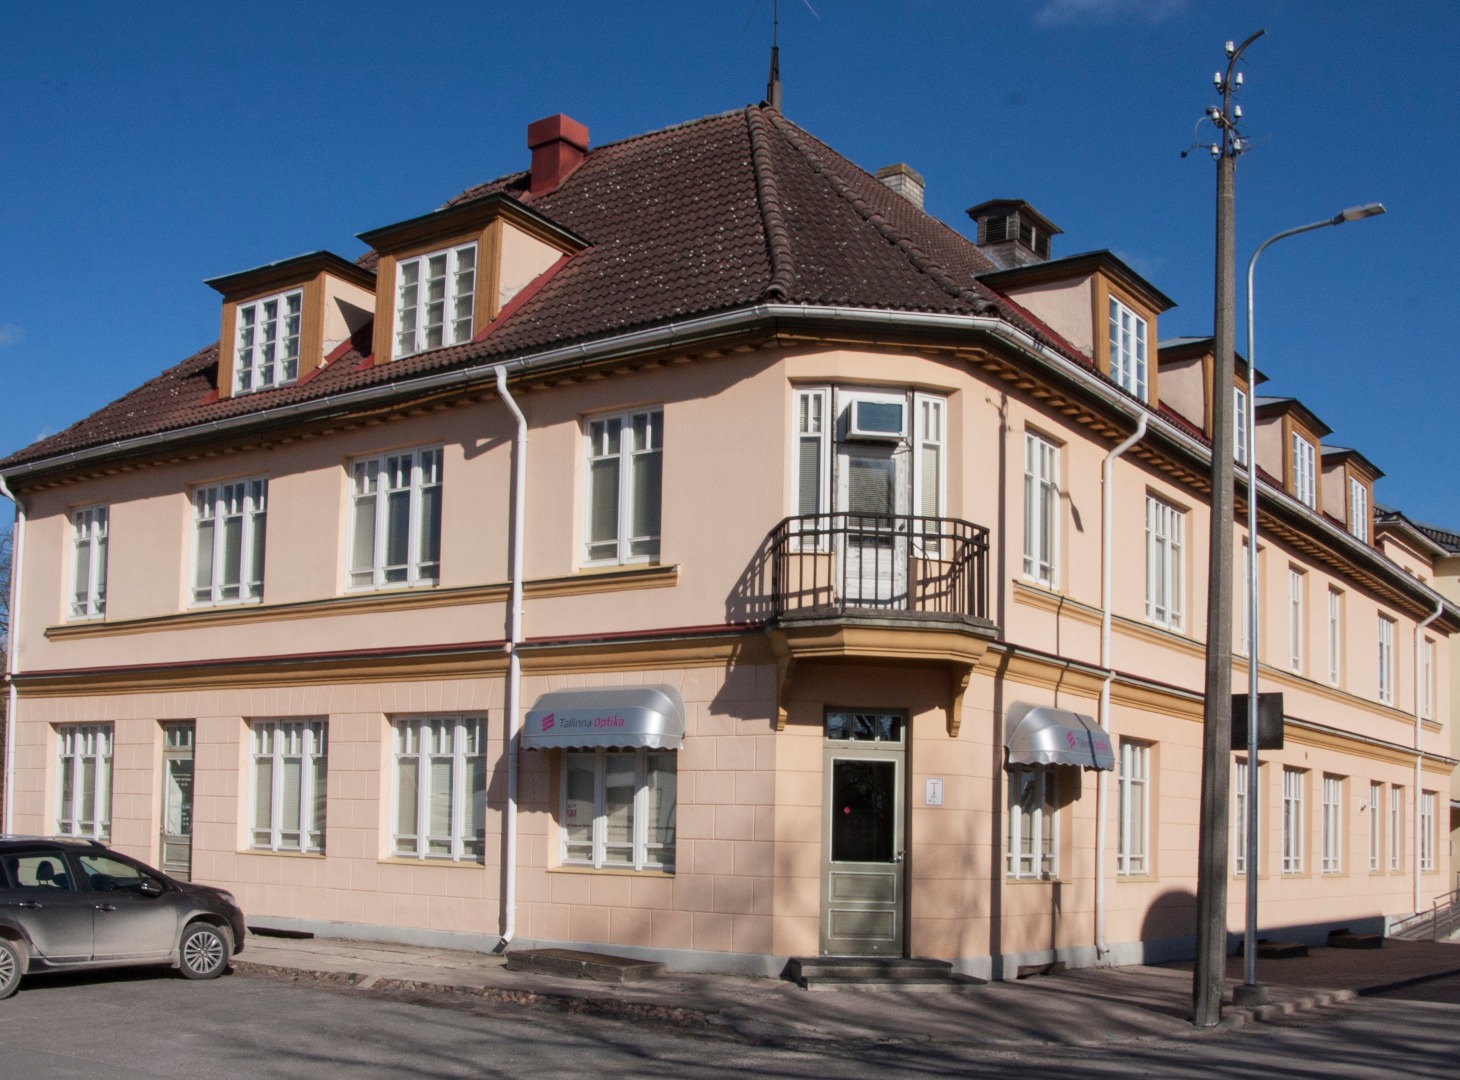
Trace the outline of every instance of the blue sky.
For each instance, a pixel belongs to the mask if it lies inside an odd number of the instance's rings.
[[[1422,520],[1460,527],[1460,476],[1451,439],[1460,398],[1460,294],[1453,269],[1460,228],[1460,5],[1440,0],[1221,0],[782,0],[781,37],[785,114],[863,167],[906,161],[927,177],[929,211],[969,233],[965,208],[992,197],[1023,197],[1063,228],[1055,255],[1110,248],[1180,305],[1162,318],[1162,336],[1212,332],[1214,164],[1203,153],[1180,159],[1207,104],[1225,40],[1268,30],[1249,50],[1241,101],[1252,149],[1237,165],[1237,249],[1240,268],[1262,238],[1361,202],[1384,201],[1389,215],[1289,240],[1265,253],[1258,272],[1256,357],[1273,393],[1297,396],[1334,429],[1332,443],[1357,447],[1386,472],[1376,496]],[[757,101],[764,94],[772,0],[455,2],[39,4],[0,0],[0,361],[0,454],[63,428],[216,338],[221,300],[202,280],[321,247],[354,258],[358,232],[426,212],[470,184],[526,166],[525,125],[560,110],[589,125],[594,145]]]

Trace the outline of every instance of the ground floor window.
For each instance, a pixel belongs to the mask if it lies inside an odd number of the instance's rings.
[[[1283,830],[1282,837],[1283,847],[1282,870],[1283,874],[1302,874],[1304,869],[1304,842],[1303,791],[1305,779],[1304,771],[1285,767],[1283,774]]]
[[[1323,797],[1322,814],[1322,872],[1326,874],[1340,873],[1342,869],[1342,801],[1343,783],[1342,778],[1324,775],[1322,793]]]
[[[1050,879],[1058,876],[1058,822],[1059,768],[1054,766],[1033,765],[1012,767],[1008,774],[1008,842],[1006,871],[1008,877],[1016,879]]]
[[[113,729],[111,724],[66,726],[58,729],[58,800],[55,831],[60,835],[89,837],[106,841],[110,836],[111,784]]]
[[[1123,875],[1143,875],[1148,874],[1150,745],[1129,740],[1122,740],[1120,745],[1118,874]]]
[[[485,848],[486,767],[485,760],[485,716],[437,716],[399,717],[392,722],[394,742],[392,854],[398,857],[429,859],[482,860]]]
[[[1435,868],[1435,838],[1436,792],[1424,791],[1421,796],[1420,831],[1420,868],[1422,872],[1433,872]]]
[[[674,751],[599,748],[564,752],[561,807],[561,862],[566,865],[669,871],[675,869],[676,755]]]
[[[253,782],[251,786],[251,844],[256,849],[319,852],[324,851],[326,809],[326,732],[324,720],[256,722],[252,727]]]

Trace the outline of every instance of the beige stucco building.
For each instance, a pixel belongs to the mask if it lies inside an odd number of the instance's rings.
[[[939,957],[985,977],[1053,961],[1131,963],[1188,952],[1194,928],[1211,415],[1250,385],[1213,389],[1209,340],[1159,338],[1171,301],[1108,251],[1049,260],[1050,222],[1015,200],[976,206],[978,245],[924,214],[902,169],[899,195],[763,105],[589,150],[587,129],[560,116],[530,126],[531,168],[466,192],[437,212],[362,234],[371,251],[354,263],[322,252],[219,279],[221,340],[81,423],[0,463],[18,507],[6,831],[100,835],[124,851],[235,891],[252,924],[490,949],[501,941],[611,949],[689,968],[776,973],[788,957],[825,953]],[[1262,755],[1262,927],[1288,936],[1381,924],[1448,886],[1452,854],[1435,839],[1452,776],[1450,642],[1460,611],[1436,593],[1433,556],[1372,535],[1374,467],[1360,453],[1325,448],[1326,427],[1295,399],[1258,405],[1262,689],[1285,694],[1285,747]],[[1247,852],[1233,842],[1230,924],[1238,928]],[[1433,680],[1416,700],[1416,641]]]

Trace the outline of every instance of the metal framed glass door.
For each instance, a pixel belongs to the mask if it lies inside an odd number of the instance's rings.
[[[904,864],[905,834],[905,717],[898,713],[849,710],[827,710],[824,749],[821,953],[827,955],[902,956],[904,951],[905,895]]]
[[[162,793],[163,797],[160,845],[160,867],[166,874],[187,881],[190,875],[194,760],[194,722],[184,721],[163,724],[164,740],[162,771]]]

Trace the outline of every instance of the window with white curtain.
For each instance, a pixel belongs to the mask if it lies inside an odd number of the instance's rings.
[[[1389,871],[1398,873],[1403,867],[1403,788],[1399,785],[1391,785],[1388,812]]]
[[[1369,812],[1368,847],[1368,868],[1370,872],[1378,872],[1381,868],[1381,849],[1383,833],[1383,818],[1384,814],[1383,797],[1383,783],[1371,782],[1368,808]]]
[[[233,392],[241,394],[291,383],[298,378],[299,368],[302,313],[302,290],[296,290],[237,305],[235,319],[236,323]]]
[[[1058,876],[1058,836],[1059,766],[1021,765],[1010,767],[1007,774],[1008,845],[1006,855],[1006,874],[1011,879],[1052,879]]]
[[[109,724],[64,725],[57,729],[58,769],[56,831],[57,835],[85,837],[106,841],[110,836],[113,749],[113,726]]]
[[[1245,465],[1247,458],[1247,394],[1241,387],[1234,387],[1234,454],[1236,462],[1240,465]]]
[[[1420,700],[1421,716],[1427,720],[1433,717],[1435,697],[1435,641],[1427,636],[1421,643]]]
[[[1111,296],[1108,300],[1110,376],[1115,383],[1140,400],[1147,400],[1147,322],[1118,299]]]
[[[252,755],[253,777],[250,794],[251,847],[258,849],[278,851],[324,852],[327,796],[327,752],[326,725],[324,720],[258,721],[252,725]]]
[[[469,244],[398,261],[396,265],[396,358],[471,340],[473,333],[477,245]]]
[[[1057,584],[1059,529],[1059,447],[1041,435],[1025,431],[1024,534],[1023,572],[1025,577],[1050,586]]]
[[[350,587],[362,588],[433,583],[439,581],[441,536],[443,451],[435,448],[389,454],[355,461],[352,466],[353,490],[352,549]]]
[[[1393,620],[1380,614],[1377,626],[1378,660],[1378,698],[1381,703],[1393,705],[1395,701],[1395,671],[1394,640],[1395,624]]]
[[[1150,620],[1174,629],[1181,629],[1183,612],[1184,574],[1183,551],[1184,513],[1156,496],[1148,494],[1146,500],[1147,568],[1146,613]]]
[[[76,509],[72,513],[72,582],[70,616],[75,619],[100,618],[106,613],[106,603],[109,509],[105,505]]]
[[[1288,582],[1288,616],[1289,668],[1295,672],[1302,672],[1304,665],[1304,649],[1305,627],[1304,598],[1306,576],[1303,571],[1290,567]]]
[[[485,717],[480,715],[435,715],[395,718],[392,723],[394,745],[392,854],[396,857],[453,860],[482,860],[485,848],[485,808],[486,804]]]
[[[1327,596],[1328,609],[1327,614],[1327,633],[1328,683],[1335,687],[1341,684],[1343,643],[1342,628],[1343,592],[1330,586]]]
[[[566,865],[643,870],[673,871],[675,864],[677,789],[676,751],[600,748],[565,751],[561,789],[561,862]]]
[[[1436,837],[1436,792],[1424,791],[1421,795],[1420,820],[1420,868],[1422,872],[1432,872],[1436,869],[1435,859]]]
[[[1349,503],[1349,532],[1361,541],[1369,542],[1371,513],[1369,505],[1369,494],[1367,486],[1357,479],[1350,478],[1349,483],[1350,498]]]
[[[1322,782],[1322,840],[1321,871],[1326,874],[1336,874],[1342,872],[1342,845],[1343,841],[1342,808],[1343,778],[1325,775]]]
[[[1283,773],[1282,870],[1283,874],[1301,874],[1304,870],[1304,823],[1303,808],[1306,773],[1301,770],[1285,767]]]
[[[795,476],[794,515],[825,514],[829,509],[830,473],[831,417],[830,388],[822,387],[796,391],[794,414]]]
[[[1247,832],[1248,762],[1244,759],[1235,760],[1232,784],[1233,871],[1237,875],[1245,875],[1247,860]]]
[[[1124,876],[1149,874],[1150,794],[1149,788],[1151,748],[1149,744],[1123,739],[1120,744],[1119,799],[1119,825],[1117,873]]]
[[[1302,436],[1295,432],[1291,436],[1292,441],[1293,473],[1293,494],[1296,499],[1311,508],[1316,508],[1315,464],[1316,454],[1314,445]]]
[[[1245,656],[1249,655],[1251,630],[1250,623],[1250,576],[1251,572],[1248,541],[1244,539],[1241,544],[1239,576],[1239,593],[1235,607],[1237,611],[1237,624],[1236,631],[1238,640],[1236,650],[1238,655]]]
[[[653,561],[659,556],[662,494],[663,411],[654,409],[590,419],[587,423],[587,511],[585,521],[585,562],[598,564]]]
[[[194,573],[192,599],[195,605],[216,604],[259,599],[262,593],[264,565],[267,483],[266,479],[252,479],[202,487],[194,490]]]

